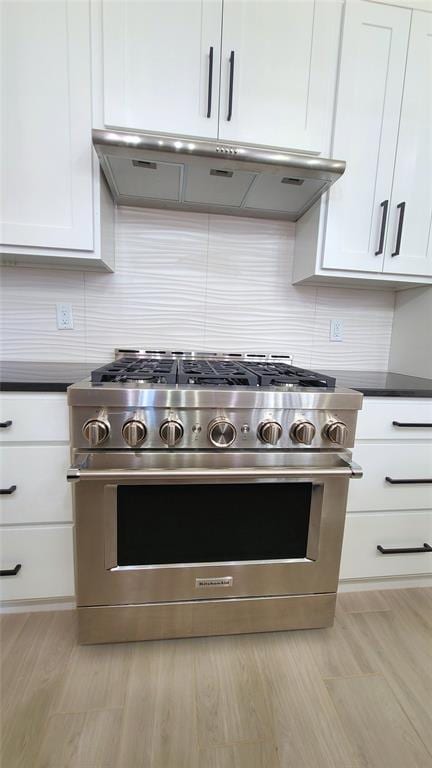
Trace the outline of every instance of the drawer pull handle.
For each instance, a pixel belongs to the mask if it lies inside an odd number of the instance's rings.
[[[432,483],[432,478],[417,478],[419,479],[413,478],[392,478],[386,475],[385,481],[390,484],[428,484]]]
[[[0,576],[14,576],[18,574],[21,569],[22,565],[18,562],[13,569],[10,569],[0,570]]]
[[[0,428],[7,428],[11,426],[13,422],[11,421],[13,420],[8,420],[4,422],[0,422]]]
[[[422,547],[402,548],[385,548],[378,544],[377,549],[380,553],[385,555],[390,554],[398,554],[415,553],[419,553],[432,552],[432,547],[428,543],[424,543]]]
[[[12,485],[8,488],[0,489],[0,495],[10,495],[14,493],[16,491],[17,487],[16,485]]]
[[[432,423],[426,423],[404,422],[394,421],[391,423],[395,426],[403,428],[432,428]]]

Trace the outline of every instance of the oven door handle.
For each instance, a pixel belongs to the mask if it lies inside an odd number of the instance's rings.
[[[354,462],[343,457],[344,465],[337,467],[288,467],[260,468],[256,467],[232,468],[146,469],[87,469],[88,458],[83,463],[71,466],[67,472],[67,480],[71,482],[86,480],[119,481],[130,481],[143,480],[154,481],[167,479],[185,481],[199,479],[230,479],[235,480],[264,478],[284,478],[347,477],[355,479],[361,478],[363,474],[362,468]]]

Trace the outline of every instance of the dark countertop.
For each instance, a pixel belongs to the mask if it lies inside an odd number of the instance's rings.
[[[40,362],[11,361],[0,363],[0,391],[65,392],[68,386],[89,376],[92,370],[102,365],[102,363]],[[366,396],[391,397],[432,397],[432,380],[383,371],[329,370],[320,370],[320,372],[334,376],[339,386],[358,390]]]
[[[65,392],[68,386],[89,376],[95,368],[100,367],[101,363],[48,362],[14,361],[0,362],[0,391],[55,392]]]
[[[385,371],[332,370],[319,370],[323,373],[334,376],[339,386],[356,390],[362,392],[365,396],[384,397],[427,397],[432,398],[432,379],[423,378]]]

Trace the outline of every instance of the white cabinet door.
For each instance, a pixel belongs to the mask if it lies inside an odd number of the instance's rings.
[[[90,67],[89,30],[89,2],[70,0],[48,0],[30,1],[3,0],[0,4],[2,37],[1,50],[1,131],[2,137],[0,153],[1,179],[1,242],[9,245],[91,250],[93,246],[93,223]]]
[[[330,190],[325,245],[322,264],[323,268],[380,272],[383,268],[385,238],[380,237],[386,209],[389,205],[398,131],[411,13],[408,9],[354,0],[346,5],[334,134],[333,156],[345,160],[347,165],[344,175]]]
[[[140,3],[126,0],[104,0],[102,8],[103,17],[104,121],[107,126],[209,137],[217,137],[218,106],[222,4],[221,0],[144,0]]]
[[[341,12],[341,3],[322,0],[292,0],[286,3],[279,0],[224,0],[219,138],[229,140],[316,152],[328,152],[331,115],[334,101]],[[230,94],[232,90],[232,106],[230,110]]]
[[[384,272],[417,275],[432,275],[432,48],[432,13],[413,11],[406,72],[391,205]]]

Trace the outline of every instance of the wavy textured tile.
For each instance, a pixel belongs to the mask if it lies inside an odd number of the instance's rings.
[[[312,287],[298,287],[291,284],[292,265],[295,227],[292,223],[237,218],[225,216],[210,216],[205,344],[207,348],[222,348],[227,350],[270,351],[293,354],[300,365],[309,365],[314,318],[316,289]]]
[[[394,305],[394,292],[357,289],[319,287],[317,293],[316,316],[312,356],[312,367],[322,367],[340,369],[387,370],[392,328]],[[343,342],[329,342],[330,321],[333,317],[343,321]]]
[[[113,275],[85,274],[85,287],[87,322],[87,359],[109,359],[115,347],[133,345],[168,348],[180,346],[191,348],[202,347],[204,335],[205,290],[208,231],[208,216],[151,210],[139,210],[125,207],[117,210],[116,271]]]
[[[386,369],[389,352],[394,298],[391,292],[328,287],[292,286],[291,280],[295,226],[290,223],[212,215],[139,209],[118,208],[116,226],[116,272],[112,274],[31,268],[2,267],[0,316],[2,335],[1,359],[104,361],[112,359],[114,347],[129,345],[236,351],[272,351],[292,354],[296,364],[319,368]],[[55,304],[60,301],[71,303],[74,315],[74,331],[58,331],[56,327]],[[344,342],[329,343],[329,326],[332,316],[344,321]]]
[[[2,267],[0,271],[1,311],[1,358],[11,360],[42,360],[81,361],[85,359],[85,318],[84,314],[83,273],[41,268]],[[58,330],[56,318],[56,302],[70,303],[72,307],[74,326],[74,330]]]

